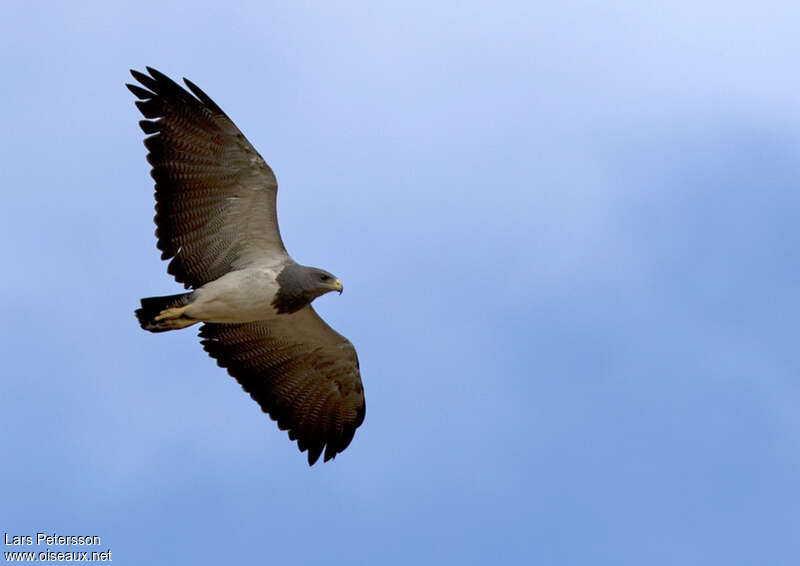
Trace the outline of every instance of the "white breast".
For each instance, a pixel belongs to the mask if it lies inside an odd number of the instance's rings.
[[[273,268],[250,268],[231,272],[214,281],[208,283],[195,291],[192,302],[186,311],[186,315],[205,322],[236,323],[268,319],[277,315],[272,303],[279,286],[276,279],[281,267]]]

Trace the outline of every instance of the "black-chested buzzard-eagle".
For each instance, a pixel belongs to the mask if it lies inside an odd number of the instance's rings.
[[[155,184],[157,243],[162,259],[171,259],[167,270],[191,292],[162,297],[143,298],[136,315],[143,329],[156,332],[178,329],[203,322],[200,332],[204,349],[233,376],[270,417],[305,451],[312,466],[324,452],[324,462],[346,449],[365,417],[365,403],[357,356],[352,344],[326,324],[313,309],[310,302],[324,293],[343,290],[340,280],[324,270],[297,264],[287,253],[279,232],[276,211],[277,181],[271,169],[220,107],[191,81],[183,79],[189,91],[149,66],[146,74],[131,70],[132,76],[142,85],[126,85],[138,99],[135,103],[146,119],[140,122]]]

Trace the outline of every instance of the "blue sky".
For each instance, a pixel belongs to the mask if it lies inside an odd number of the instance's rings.
[[[302,563],[393,564],[794,564],[800,553],[800,352],[797,347],[800,142],[800,44],[796,3],[690,2],[540,3],[208,3],[4,3],[0,11],[1,101],[5,114],[0,181],[7,195],[0,213],[3,381],[0,529],[10,534],[97,534],[120,564]],[[132,315],[139,297],[177,292],[154,248],[152,187],[127,71],[147,65],[196,82],[226,110],[276,171],[281,232],[294,258],[340,275],[348,292],[316,301],[317,309],[358,348],[367,395],[368,413],[350,448],[331,464],[308,467],[296,447],[200,348],[193,329],[156,336],[140,331]]]

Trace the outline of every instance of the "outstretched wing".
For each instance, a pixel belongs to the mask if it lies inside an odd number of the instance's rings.
[[[188,288],[196,288],[235,269],[262,262],[271,263],[287,256],[279,232],[276,213],[277,182],[271,169],[235,125],[207,95],[191,82],[184,79],[192,94],[157,70],[147,67],[148,75],[132,70],[133,77],[146,88],[130,84],[126,85],[139,100],[135,103],[146,119],[139,122],[147,137],[144,141],[155,182],[157,247],[162,251],[162,259],[172,258],[167,271]]]
[[[270,417],[277,421],[280,430],[288,430],[290,439],[297,440],[300,451],[308,450],[308,464],[313,465],[324,451],[324,461],[328,461],[347,448],[365,415],[365,401],[356,352],[351,343],[328,326],[312,307],[308,306],[290,315],[283,315],[274,320],[239,324],[204,323],[200,331],[203,348],[233,376]]]

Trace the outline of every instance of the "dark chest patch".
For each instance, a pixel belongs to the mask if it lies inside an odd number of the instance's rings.
[[[289,314],[298,311],[312,302],[315,297],[313,291],[305,289],[302,284],[303,280],[302,267],[295,265],[290,265],[285,267],[277,277],[276,280],[279,285],[278,290],[271,304],[279,314]]]
[[[293,293],[285,292],[279,289],[274,298],[272,303],[278,314],[289,314],[297,311],[310,304],[314,297],[310,296],[303,292],[297,293]]]

